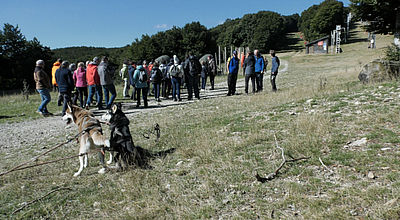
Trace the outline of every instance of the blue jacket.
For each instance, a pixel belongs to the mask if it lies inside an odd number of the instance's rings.
[[[131,65],[128,67],[128,72],[130,84],[133,86],[134,86],[134,81],[133,79],[134,73],[136,69]]]
[[[140,66],[137,66],[136,70],[135,70],[133,78],[134,84],[136,88],[147,88],[148,86],[147,82],[142,82],[139,80],[140,70],[145,71],[144,67],[142,65],[138,65]]]
[[[58,85],[60,94],[61,93],[67,93],[72,92],[72,91],[74,88],[74,83],[72,75],[72,72],[69,70],[71,69],[60,67],[62,68],[57,69],[56,73],[55,74],[56,81]]]
[[[229,74],[237,74],[239,70],[239,59],[236,57],[232,56],[230,59],[228,69],[229,67]]]
[[[272,57],[272,65],[271,72],[278,73],[278,69],[280,65],[280,61],[278,57],[274,56],[276,57]]]
[[[264,69],[264,59],[261,55],[260,57],[255,56],[255,72],[258,73],[263,71]]]

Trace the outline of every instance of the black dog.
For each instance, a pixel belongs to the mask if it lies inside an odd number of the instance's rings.
[[[110,150],[116,152],[113,158],[117,165],[117,167],[120,161],[128,165],[133,165],[137,166],[141,168],[152,168],[148,163],[151,158],[159,157],[163,157],[170,153],[174,153],[175,148],[168,149],[168,150],[155,153],[149,151],[143,148],[134,145],[130,131],[129,126],[129,120],[126,116],[122,111],[122,103],[115,103],[112,107],[110,114],[112,115],[109,121],[110,131],[111,129],[110,146]]]

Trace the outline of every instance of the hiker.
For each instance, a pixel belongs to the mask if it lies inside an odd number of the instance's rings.
[[[236,89],[236,85],[239,68],[239,60],[237,57],[237,50],[233,51],[232,57],[229,58],[227,64],[228,62],[228,81],[228,92],[227,96],[235,95]]]
[[[124,98],[128,98],[130,97],[129,94],[130,84],[128,80],[129,78],[128,67],[128,63],[126,60],[123,64],[123,66],[120,71],[120,76],[124,82],[123,95]]]
[[[146,60],[144,60],[142,65],[143,67],[146,71],[148,75],[147,79],[148,79],[147,83],[148,87],[147,86],[148,90],[148,94],[147,94],[149,97],[150,93],[150,84],[151,86],[150,81],[150,70]]]
[[[151,72],[151,82],[153,83],[154,93],[155,100],[158,102],[161,102],[160,95],[160,88],[162,80],[162,73],[160,69],[159,70],[159,66],[158,62],[155,62],[153,65]]]
[[[251,78],[252,86],[252,93],[255,93],[255,60],[254,53],[252,52],[248,52],[247,56],[244,62],[245,76],[245,93],[248,94],[249,81]]]
[[[271,70],[271,74],[270,79],[273,93],[277,91],[276,83],[275,83],[278,72],[279,67],[280,65],[280,61],[278,57],[276,55],[274,50],[270,50],[271,60],[272,65]]]
[[[165,99],[169,99],[169,96],[171,92],[172,83],[172,79],[169,71],[172,65],[174,65],[174,60],[172,57],[169,62],[166,66],[165,72],[163,72],[163,78],[162,93],[162,97]]]
[[[58,92],[58,98],[57,102],[58,106],[60,106],[62,105],[62,101],[63,97],[61,96],[59,92],[57,83],[55,78],[55,74],[56,70],[60,68],[62,60],[60,59],[62,58],[58,58],[56,62],[54,64],[53,62],[52,71],[52,80],[53,90],[54,92]]]
[[[182,101],[180,94],[180,86],[182,81],[183,73],[183,69],[181,65],[179,65],[179,60],[176,55],[173,56],[174,64],[170,66],[169,73],[171,77],[172,88],[173,88],[172,92],[172,96],[174,101]]]
[[[101,62],[98,66],[98,74],[100,78],[100,83],[102,87],[103,88],[105,101],[106,109],[111,109],[111,107],[117,95],[113,80],[114,71],[109,64],[108,59],[108,57],[104,56]],[[109,94],[111,93],[111,99],[109,95]]]
[[[71,94],[74,88],[74,83],[70,69],[68,68],[69,64],[69,62],[67,61],[63,61],[60,68],[56,71],[55,75],[56,81],[58,85],[59,91],[62,97],[63,97],[63,101],[62,116],[64,116],[67,108],[68,102],[69,102],[71,98]]]
[[[214,81],[215,77],[217,74],[217,68],[216,63],[213,57],[211,56],[209,56],[207,57],[208,61],[208,73],[210,77],[211,90],[214,90]]]
[[[100,84],[100,78],[98,72],[99,57],[94,57],[92,62],[88,64],[87,70],[86,71],[86,75],[88,86],[89,92],[88,99],[86,105],[86,109],[88,110],[93,98],[93,95],[96,93],[97,106],[99,110],[103,110],[104,109],[102,105],[102,96],[103,96],[102,92],[102,88]]]
[[[192,100],[193,98],[193,91],[195,95],[195,98],[200,99],[199,92],[198,81],[199,83],[199,76],[201,72],[201,65],[198,60],[197,57],[189,53],[189,58],[186,60],[184,65],[185,73],[187,80],[188,100]]]
[[[77,93],[76,97],[78,97],[80,102],[80,106],[81,108],[85,108],[88,95],[87,88],[86,71],[84,67],[84,63],[83,62],[79,62],[78,64],[78,68],[74,71],[73,76],[73,78],[75,85]],[[74,100],[75,103],[77,103],[77,100]]]
[[[75,80],[74,83],[74,89],[71,94],[71,98],[72,102],[73,105],[77,105],[78,93],[77,89],[75,85]],[[71,72],[72,76],[77,68],[76,64],[74,63],[69,64],[69,67],[68,67]]]
[[[135,70],[136,70],[136,65],[135,61],[132,61],[128,67],[128,72],[130,85],[132,86],[132,95],[130,96],[131,100],[136,100],[136,90],[133,78]]]
[[[204,90],[205,90],[206,84],[208,73],[208,69],[206,63],[206,61],[202,61],[201,64],[202,64],[201,73],[202,82],[201,83],[201,89]]]
[[[36,83],[36,89],[40,95],[41,99],[41,103],[39,107],[38,108],[37,113],[44,116],[51,115],[52,115],[47,109],[47,105],[51,100],[50,90],[51,88],[51,83],[50,85],[51,80],[48,74],[43,70],[44,68],[44,61],[42,60],[37,60],[36,62],[36,66],[34,72],[34,80]]]
[[[148,82],[148,77],[146,69],[141,65],[138,65],[135,71],[133,78],[136,89],[137,99],[137,103],[136,107],[139,107],[140,105],[140,96],[142,92],[144,106],[146,109],[148,106],[147,94],[148,90],[148,85],[147,80]]]
[[[263,80],[264,68],[265,64],[264,62],[264,58],[259,52],[259,50],[254,50],[255,62],[255,66],[256,84],[256,92],[261,92],[263,89]]]

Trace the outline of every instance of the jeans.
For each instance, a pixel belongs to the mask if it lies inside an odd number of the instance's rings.
[[[155,99],[159,99],[160,97],[160,89],[161,83],[153,83],[154,93],[154,95]]]
[[[247,73],[245,76],[245,91],[246,95],[248,93],[249,81],[251,78],[252,86],[252,91],[254,94],[256,90],[255,89],[255,77],[256,77],[254,73],[248,75]]]
[[[60,94],[63,98],[63,105],[62,112],[62,116],[64,116],[69,103],[71,98],[71,93],[69,92],[61,92]]]
[[[237,73],[235,74],[228,74],[228,95],[234,95],[236,91],[236,87],[237,77],[238,76]]]
[[[80,102],[80,106],[81,108],[85,107],[85,105],[87,101],[88,92],[87,91],[87,87],[76,87],[76,92],[77,92],[74,97],[73,103],[76,105],[77,104],[77,100],[78,98]]]
[[[203,77],[202,76],[202,81],[201,88],[204,89],[205,89],[206,86],[207,76]]]
[[[148,107],[148,99],[147,101],[148,88],[136,88],[137,100],[137,107],[141,106],[140,105],[140,97],[142,91],[142,95],[144,103],[144,107]]]
[[[193,98],[193,91],[194,89],[195,97],[199,99],[200,99],[199,92],[198,84],[199,80],[199,76],[194,76],[188,75],[187,78],[188,81],[187,82],[188,98],[189,100]]]
[[[100,107],[102,106],[102,101],[103,97],[102,90],[100,85],[90,85],[88,86],[89,90],[89,96],[87,102],[87,106],[90,106],[91,101],[92,103],[93,95],[96,94],[97,102],[97,106]]]
[[[39,93],[42,101],[40,106],[38,107],[38,111],[44,113],[48,113],[47,106],[47,105],[51,100],[51,96],[49,92],[49,89],[43,88],[45,89],[39,89],[37,90]]]
[[[110,84],[108,85],[103,85],[102,88],[103,86],[105,100],[106,108],[110,108],[117,95],[116,92],[116,90],[114,84]],[[111,98],[109,98],[109,93],[111,93]]]
[[[133,88],[132,89],[132,93],[131,98],[132,100],[136,100],[136,88],[133,84],[132,86]]]
[[[263,74],[259,72],[257,72],[256,75],[256,84],[257,90],[255,91],[259,92],[263,90]]]
[[[129,96],[129,92],[130,86],[128,80],[129,79],[123,79],[124,81],[123,96],[125,97]]]
[[[167,98],[168,98],[170,94],[171,88],[172,79],[166,78],[162,83],[162,97]]]
[[[180,94],[180,90],[181,80],[183,80],[179,77],[172,77],[171,81],[173,89],[172,91],[172,95],[174,100],[177,100],[177,97],[175,96],[178,96],[178,100],[181,100]]]

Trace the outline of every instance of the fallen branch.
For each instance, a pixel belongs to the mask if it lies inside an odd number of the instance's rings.
[[[307,160],[311,158],[312,157],[305,157],[295,158],[290,160],[286,160],[284,152],[284,149],[279,146],[277,139],[275,133],[274,135],[276,146],[277,148],[281,150],[282,158],[283,160],[279,167],[272,173],[271,173],[265,177],[261,177],[257,172],[255,176],[257,180],[263,183],[271,180],[275,179],[281,169],[286,163],[295,162],[301,160]]]
[[[334,172],[326,166],[323,162],[321,158],[319,156],[319,160],[322,166],[327,170],[332,173]]]
[[[62,188],[58,188],[53,190],[49,192],[43,196],[37,199],[31,201],[25,204],[19,208],[12,212],[14,213],[10,214],[13,215],[18,212],[25,208],[26,207],[46,197],[55,192],[62,190],[71,190],[71,188],[65,187],[60,187]]]

